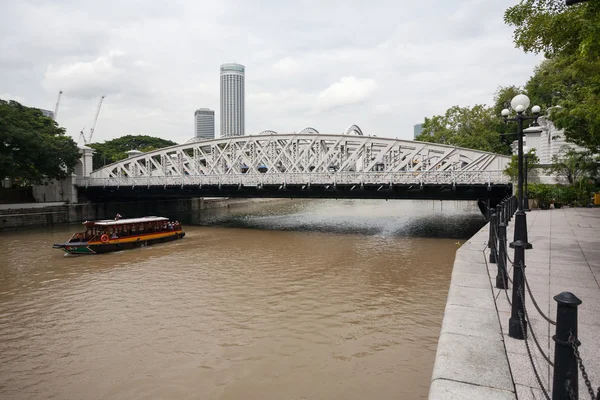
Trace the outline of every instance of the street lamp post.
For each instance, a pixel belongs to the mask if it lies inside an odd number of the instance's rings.
[[[527,332],[523,301],[525,297],[524,288],[525,250],[533,247],[528,243],[527,232],[527,224],[523,201],[523,185],[524,181],[523,160],[523,123],[527,120],[537,120],[540,110],[540,106],[535,106],[531,109],[534,115],[530,116],[524,114],[530,104],[530,100],[525,94],[519,94],[512,99],[511,104],[511,108],[518,114],[513,118],[509,118],[510,112],[507,108],[501,111],[505,122],[516,122],[518,126],[517,136],[518,140],[518,208],[516,214],[514,236],[514,240],[510,245],[514,250],[513,287],[511,316],[509,320],[509,336],[518,339],[525,339]]]
[[[524,152],[524,186],[524,211],[526,212],[530,211],[529,207],[528,190],[528,181],[529,159],[529,150],[526,145],[523,150]]]

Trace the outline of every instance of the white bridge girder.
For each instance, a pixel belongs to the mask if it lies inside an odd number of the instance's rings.
[[[506,184],[510,179],[502,173],[510,161],[509,157],[481,151],[429,143],[359,135],[328,135],[310,132],[289,134],[262,133],[258,135],[242,136],[188,143],[153,151],[108,165],[92,172],[88,178],[78,180],[78,184],[84,186],[119,186],[197,184],[238,184],[247,185],[309,183],[332,184],[340,183],[353,184],[381,183],[394,184]]]

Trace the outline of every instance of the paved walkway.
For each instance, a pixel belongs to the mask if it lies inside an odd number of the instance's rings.
[[[430,391],[429,399],[545,399],[534,374],[524,341],[507,337],[510,308],[504,291],[495,288],[496,264],[487,264],[487,252],[488,225],[462,246],[457,252],[435,363]],[[556,302],[551,298],[562,291],[570,291],[584,302],[579,308],[579,338],[582,344],[579,350],[595,391],[600,384],[600,209],[567,208],[554,210],[528,212],[528,237],[534,248],[526,252],[526,274],[533,294],[543,312],[554,320],[556,316]],[[526,303],[533,329],[544,351],[553,359],[554,343],[551,338],[554,333],[554,327],[541,318],[527,295]],[[544,386],[549,393],[552,385],[552,368],[543,359],[530,336],[529,343]],[[581,400],[590,398],[580,373],[579,388]],[[513,238],[513,218],[508,237]],[[513,257],[512,248],[508,256]],[[506,294],[511,295],[511,289]]]

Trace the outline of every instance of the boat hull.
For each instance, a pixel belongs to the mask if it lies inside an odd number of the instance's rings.
[[[79,255],[86,255],[99,254],[143,247],[159,243],[163,243],[176,240],[181,239],[185,236],[185,232],[181,231],[169,232],[143,235],[109,240],[106,242],[94,241],[96,242],[75,242],[56,244],[53,247],[64,251],[65,253]]]

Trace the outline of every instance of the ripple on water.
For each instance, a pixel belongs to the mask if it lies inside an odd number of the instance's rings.
[[[411,214],[401,203],[354,203],[301,202],[272,208],[273,215],[229,215],[224,223],[232,227],[188,227],[186,239],[175,243],[92,257],[64,257],[50,246],[73,232],[73,227],[0,235],[0,251],[5,261],[0,267],[0,398],[37,397],[76,398],[198,398],[265,398],[426,398],[457,240],[426,237],[435,225],[435,215],[417,207]],[[437,219],[443,230],[457,231],[456,221]],[[36,252],[16,251],[24,239],[35,244]],[[476,218],[471,214],[458,231],[465,231]]]

